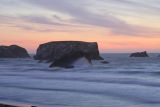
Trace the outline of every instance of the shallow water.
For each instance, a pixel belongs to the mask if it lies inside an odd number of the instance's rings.
[[[98,61],[93,61],[93,65],[82,66],[78,66],[74,69],[52,68],[48,68],[49,64],[44,63],[40,63],[32,59],[0,59],[0,101],[19,103],[37,105],[41,107],[160,107],[160,58],[155,54],[150,54],[151,57],[147,58],[128,58],[129,54],[101,54],[105,59],[111,63],[109,64],[102,64]]]

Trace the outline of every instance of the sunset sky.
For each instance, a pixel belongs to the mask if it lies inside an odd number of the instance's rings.
[[[82,41],[86,41],[90,42],[97,41],[99,45],[100,52],[127,52],[142,51],[146,50],[150,52],[160,52],[160,0],[0,0],[0,45],[7,45],[16,44],[21,46],[27,49],[31,53],[35,52],[39,44],[51,41],[74,40]]]

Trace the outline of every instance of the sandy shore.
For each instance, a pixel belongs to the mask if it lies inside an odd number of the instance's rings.
[[[38,106],[34,106],[23,104],[17,104],[4,102],[0,102],[0,107],[36,107]]]

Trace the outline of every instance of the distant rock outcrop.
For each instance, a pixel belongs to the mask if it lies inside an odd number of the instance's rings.
[[[104,58],[100,57],[97,43],[95,42],[91,42],[73,41],[57,41],[55,42],[51,42],[43,44],[41,44],[37,50],[37,52],[34,58],[41,61],[46,60],[53,63],[49,66],[52,67],[60,67],[71,68],[73,67],[72,63],[78,59],[82,57],[85,57],[90,63],[92,59],[93,60],[104,60],[102,59]]]
[[[100,62],[103,64],[109,64],[109,62],[105,61]]]
[[[149,57],[149,56],[145,50],[144,52],[139,52],[133,53],[129,56],[132,57]]]
[[[26,49],[23,48],[16,45],[12,45],[10,46],[0,46],[0,58],[25,58],[30,57],[26,50]]]

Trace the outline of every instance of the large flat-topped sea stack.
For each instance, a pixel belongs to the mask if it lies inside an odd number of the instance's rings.
[[[73,41],[54,41],[56,42],[51,42],[43,44],[41,44],[37,50],[37,52],[35,58],[37,60],[42,60],[40,61],[46,60],[54,63],[51,66],[51,67],[56,66],[63,67],[70,66],[68,65],[79,58],[84,57],[88,59],[89,61],[92,60],[104,60],[102,59],[104,58],[100,57],[97,43],[95,42],[91,42]]]
[[[25,51],[27,50],[19,46],[15,45],[10,45],[12,46],[0,46],[0,58],[26,58],[30,57],[27,51]]]
[[[145,50],[144,52],[139,52],[133,53],[129,56],[132,57],[149,57],[149,56]]]

